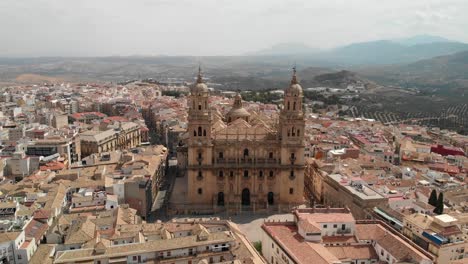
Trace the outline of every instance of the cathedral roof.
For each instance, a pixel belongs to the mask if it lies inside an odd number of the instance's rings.
[[[250,116],[250,113],[244,108],[240,108],[236,109],[234,108],[230,110],[227,115],[233,118],[241,117],[245,117]]]
[[[224,140],[245,140],[243,139],[252,140],[260,140],[268,138],[274,131],[264,123],[260,122],[254,125],[250,124],[243,119],[236,119],[223,128],[222,125],[218,125],[218,129],[213,132],[215,139]]]

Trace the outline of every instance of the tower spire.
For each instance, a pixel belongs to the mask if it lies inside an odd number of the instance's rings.
[[[197,78],[197,83],[203,83],[202,72],[200,63],[199,66]]]
[[[292,69],[293,69],[293,75],[291,80],[291,84],[297,84],[298,82],[297,83],[296,69],[296,65],[295,63]]]

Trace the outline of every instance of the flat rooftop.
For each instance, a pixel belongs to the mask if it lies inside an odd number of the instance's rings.
[[[359,178],[354,178],[350,179],[347,177],[340,174],[332,174],[328,176],[340,185],[342,185],[345,189],[349,190],[352,194],[357,196],[361,199],[366,200],[381,199],[385,199],[385,197],[375,191],[368,186],[367,186],[365,181],[363,179]]]

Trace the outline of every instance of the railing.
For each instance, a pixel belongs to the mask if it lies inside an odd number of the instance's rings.
[[[347,228],[343,230],[341,229],[337,230],[336,233],[339,234],[346,234],[351,233],[351,229],[349,228]]]
[[[235,164],[242,165],[264,165],[279,164],[279,159],[275,159],[259,158],[256,159],[252,158],[238,158],[240,159],[232,158],[216,158],[215,160],[215,164],[221,164],[219,165],[226,164],[231,165]]]

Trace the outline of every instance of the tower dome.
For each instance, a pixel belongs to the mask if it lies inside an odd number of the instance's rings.
[[[301,86],[300,85],[297,80],[296,71],[296,67],[294,67],[293,70],[293,74],[290,85],[286,90],[286,94],[290,96],[299,97],[303,95],[303,91]]]
[[[198,73],[197,80],[193,85],[191,88],[191,93],[194,94],[206,93],[209,92],[208,86],[204,83],[201,70],[201,67],[199,67],[199,71]]]

